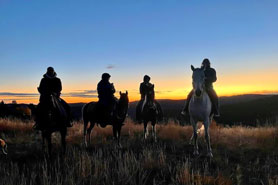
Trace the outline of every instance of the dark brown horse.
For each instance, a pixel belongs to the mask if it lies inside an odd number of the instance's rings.
[[[47,140],[48,146],[48,150],[49,156],[51,156],[52,148],[51,136],[53,132],[60,132],[61,136],[61,141],[63,150],[63,154],[65,154],[66,150],[66,141],[67,129],[66,124],[68,120],[69,122],[69,116],[65,110],[59,99],[55,96],[54,95],[50,95],[49,101],[50,101],[47,107],[48,108],[39,108],[36,113],[39,117],[39,121],[42,126],[41,125],[42,142],[43,150],[45,150],[45,143]]]
[[[87,136],[88,136],[89,143],[91,139],[91,132],[97,122],[101,127],[105,127],[108,125],[112,125],[113,127],[113,134],[115,139],[117,139],[118,144],[120,147],[120,141],[121,127],[123,126],[123,122],[124,122],[127,115],[129,99],[128,98],[128,94],[127,90],[125,94],[120,92],[120,98],[116,103],[115,109],[112,116],[108,116],[103,114],[103,109],[100,108],[96,102],[92,102],[85,105],[82,112],[83,116],[84,128],[84,142],[86,147],[87,145]],[[89,121],[90,123],[89,127],[88,128]]]

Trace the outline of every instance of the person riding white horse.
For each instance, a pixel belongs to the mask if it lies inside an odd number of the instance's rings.
[[[213,87],[213,83],[216,82],[217,78],[216,76],[216,72],[214,68],[211,68],[211,65],[209,59],[205,58],[202,63],[201,69],[203,69],[205,74],[205,89],[212,103],[212,111],[214,115],[214,118],[217,119],[220,117],[219,108],[219,104],[218,97]],[[189,94],[188,94],[186,103],[184,108],[182,112],[182,114],[188,116],[189,110],[188,112],[189,103],[193,95],[194,91],[193,89]]]
[[[207,145],[207,156],[212,157],[213,157],[212,150],[210,145],[209,126],[212,120],[212,118],[213,114],[211,114],[212,108],[212,103],[210,99],[206,90],[206,80],[205,69],[201,68],[197,68],[195,69],[192,65],[191,68],[193,72],[193,90],[192,97],[189,102],[189,106],[188,111],[189,111],[190,121],[193,127],[194,152],[194,155],[199,155],[197,140],[198,135],[197,132],[197,124],[200,120],[203,124],[205,129],[205,137]]]

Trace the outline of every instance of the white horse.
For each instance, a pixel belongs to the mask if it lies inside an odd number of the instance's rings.
[[[194,93],[189,103],[189,109],[190,121],[193,127],[193,131],[194,151],[194,155],[199,155],[197,139],[198,135],[197,130],[197,125],[198,121],[204,122],[203,123],[205,130],[205,137],[207,145],[207,156],[212,157],[213,157],[212,150],[210,145],[209,126],[212,120],[213,115],[211,114],[212,108],[212,103],[205,89],[205,75],[204,70],[199,68],[195,68],[191,64],[191,68],[193,72],[193,89]]]

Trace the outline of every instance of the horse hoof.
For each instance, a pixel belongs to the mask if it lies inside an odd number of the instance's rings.
[[[206,155],[208,156],[206,157],[213,158],[213,156],[212,152],[210,152]]]
[[[196,150],[197,151],[194,151],[193,155],[196,156],[200,155],[198,154],[200,153]]]

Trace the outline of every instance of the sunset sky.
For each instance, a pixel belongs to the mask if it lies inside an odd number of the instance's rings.
[[[53,66],[63,84],[63,97],[69,102],[87,102],[97,100],[96,87],[102,73],[107,72],[111,74],[111,80],[118,91],[128,90],[131,101],[139,99],[139,85],[144,75],[148,74],[155,85],[156,99],[185,99],[192,86],[190,65],[199,66],[204,58],[209,58],[217,73],[218,80],[214,86],[220,96],[226,96],[250,93],[278,93],[278,0],[235,0],[231,1],[215,0],[206,1],[196,0],[98,0],[77,1],[65,0],[49,0],[45,1],[31,0],[0,0],[0,99],[9,104],[12,100],[27,103],[37,103],[39,96],[37,90],[40,81],[48,66]]]

